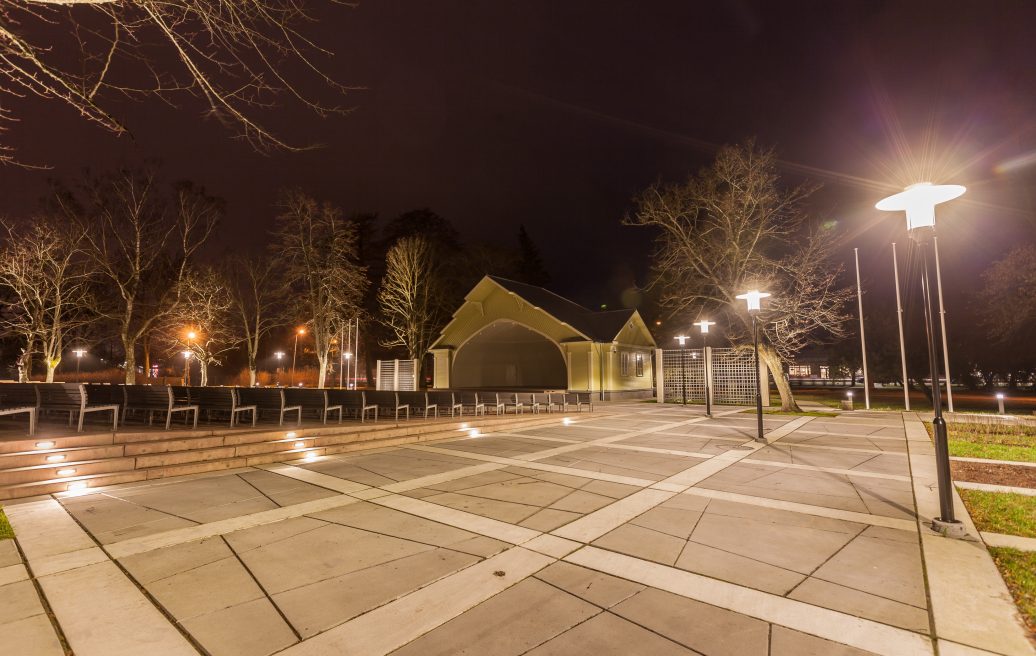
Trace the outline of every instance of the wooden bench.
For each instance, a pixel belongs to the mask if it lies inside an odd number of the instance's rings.
[[[39,403],[39,398],[36,386],[30,383],[7,383],[0,386],[0,416],[4,415],[29,414],[29,431],[27,435],[31,436],[35,434],[37,421],[37,410]]]
[[[369,404],[365,401],[363,392],[358,390],[332,389],[327,389],[326,392],[330,403],[341,407],[345,413],[352,417],[358,417],[363,423],[368,412],[373,413],[375,421],[377,420],[377,406],[374,404]]]
[[[38,387],[40,411],[69,412],[69,426],[71,426],[74,418],[78,416],[78,431],[82,432],[86,413],[94,412],[112,412],[113,431],[117,430],[119,415],[119,404],[106,402],[110,396],[110,390],[105,390],[108,394],[105,400],[98,403],[88,397],[87,386],[81,383],[40,383]]]
[[[445,414],[447,407],[451,417],[462,414],[462,404],[456,400],[454,393],[449,391],[427,391],[429,405],[434,405],[436,409],[436,417],[441,410]]]
[[[278,425],[283,425],[285,413],[297,412],[297,425],[301,425],[302,409],[301,405],[288,405],[285,400],[285,390],[280,388],[241,387],[237,389],[238,398],[242,404],[254,406],[258,412],[267,412],[278,413]]]
[[[461,413],[462,417],[465,411],[469,411],[476,416],[480,414],[485,415],[485,405],[481,402],[477,393],[473,392],[460,392],[457,396],[458,404],[461,408]]]
[[[199,407],[188,403],[178,404],[171,386],[160,385],[123,385],[124,401],[122,408],[122,423],[125,424],[127,413],[131,411],[143,411],[147,413],[149,425],[153,423],[154,413],[164,413],[166,418],[165,429],[170,430],[173,413],[181,412],[185,414],[185,422],[193,413],[193,426],[196,430],[198,423]]]
[[[328,420],[328,415],[332,412],[338,412],[338,422],[341,423],[343,419],[343,406],[339,404],[332,404],[329,400],[329,391],[325,389],[292,387],[284,389],[285,402],[291,406],[297,406],[301,408],[301,412],[315,412],[319,420],[326,424]]]
[[[376,414],[376,420],[379,415],[383,415],[386,411],[393,412],[395,421],[399,420],[400,410],[405,411],[406,417],[409,421],[410,411],[409,404],[401,403],[396,392],[390,391],[364,391],[365,404],[369,404],[377,406],[378,410]]]
[[[240,401],[236,389],[231,387],[207,387],[190,388],[189,394],[192,401],[196,403],[201,410],[205,411],[207,417],[211,417],[212,413],[225,412],[229,414],[230,422],[230,427],[234,427],[238,421],[238,415],[242,413],[251,413],[253,428],[256,424],[257,416],[257,409],[255,405],[243,405]]]

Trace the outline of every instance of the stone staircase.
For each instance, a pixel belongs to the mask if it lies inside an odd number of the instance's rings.
[[[538,425],[563,423],[563,414],[540,414],[422,419],[399,422],[352,422],[275,427],[207,427],[194,430],[169,430],[133,427],[127,430],[62,434],[43,423],[35,437],[0,437],[0,500],[95,488],[124,483],[323,456],[358,450],[455,437],[472,430],[483,432],[514,430]]]

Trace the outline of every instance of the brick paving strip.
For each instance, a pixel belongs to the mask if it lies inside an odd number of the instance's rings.
[[[920,531],[931,598],[930,609],[941,655],[994,653],[1009,656],[1034,654],[1014,616],[1014,605],[981,541],[949,541],[923,526],[933,507],[930,442],[915,415],[904,416],[909,453],[815,445],[812,449],[908,456],[919,517],[917,521],[694,486],[736,465],[898,481],[911,480],[901,475],[761,460],[753,457],[768,445],[737,438],[701,435],[710,439],[743,440],[741,447],[716,454],[614,444],[632,437],[657,434],[708,420],[703,416],[675,421],[660,418],[637,430],[585,425],[611,434],[591,441],[540,438],[561,446],[510,458],[436,446],[408,446],[398,452],[439,454],[474,461],[473,465],[384,485],[367,485],[286,463],[261,467],[266,471],[336,492],[334,496],[114,542],[100,548],[56,500],[16,503],[7,508],[30,565],[77,656],[136,654],[196,654],[194,646],[112,560],[308,515],[365,501],[513,545],[278,652],[291,656],[327,654],[385,654],[431,632],[555,563],[567,562],[821,638],[881,654],[933,654],[932,639],[920,633],[595,546],[591,542],[677,496],[719,500],[890,529]],[[413,490],[507,469],[514,467],[642,488],[547,533],[404,495]],[[670,476],[655,480],[545,463],[538,460],[595,448],[692,458],[698,462]],[[792,434],[815,418],[804,417],[783,422],[766,435],[770,444]],[[884,430],[892,425],[862,423]],[[962,518],[968,516],[958,498]]]

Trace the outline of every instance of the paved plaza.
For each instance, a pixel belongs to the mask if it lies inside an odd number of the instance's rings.
[[[685,655],[1032,654],[1008,595],[981,542],[940,537],[925,525],[937,508],[931,447],[921,422],[911,413],[846,413],[837,417],[767,416],[767,445],[753,441],[755,416],[725,407],[708,419],[701,408],[626,402],[532,428],[338,455],[115,487],[87,494],[38,497],[6,504],[19,541],[0,542],[0,623],[5,654],[63,655],[67,645],[77,656],[164,655],[258,656],[373,655]]]

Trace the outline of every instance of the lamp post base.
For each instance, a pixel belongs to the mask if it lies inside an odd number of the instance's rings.
[[[960,539],[967,536],[967,531],[965,525],[961,522],[956,520],[952,521],[944,521],[940,519],[933,519],[931,525],[932,530],[946,537]]]

